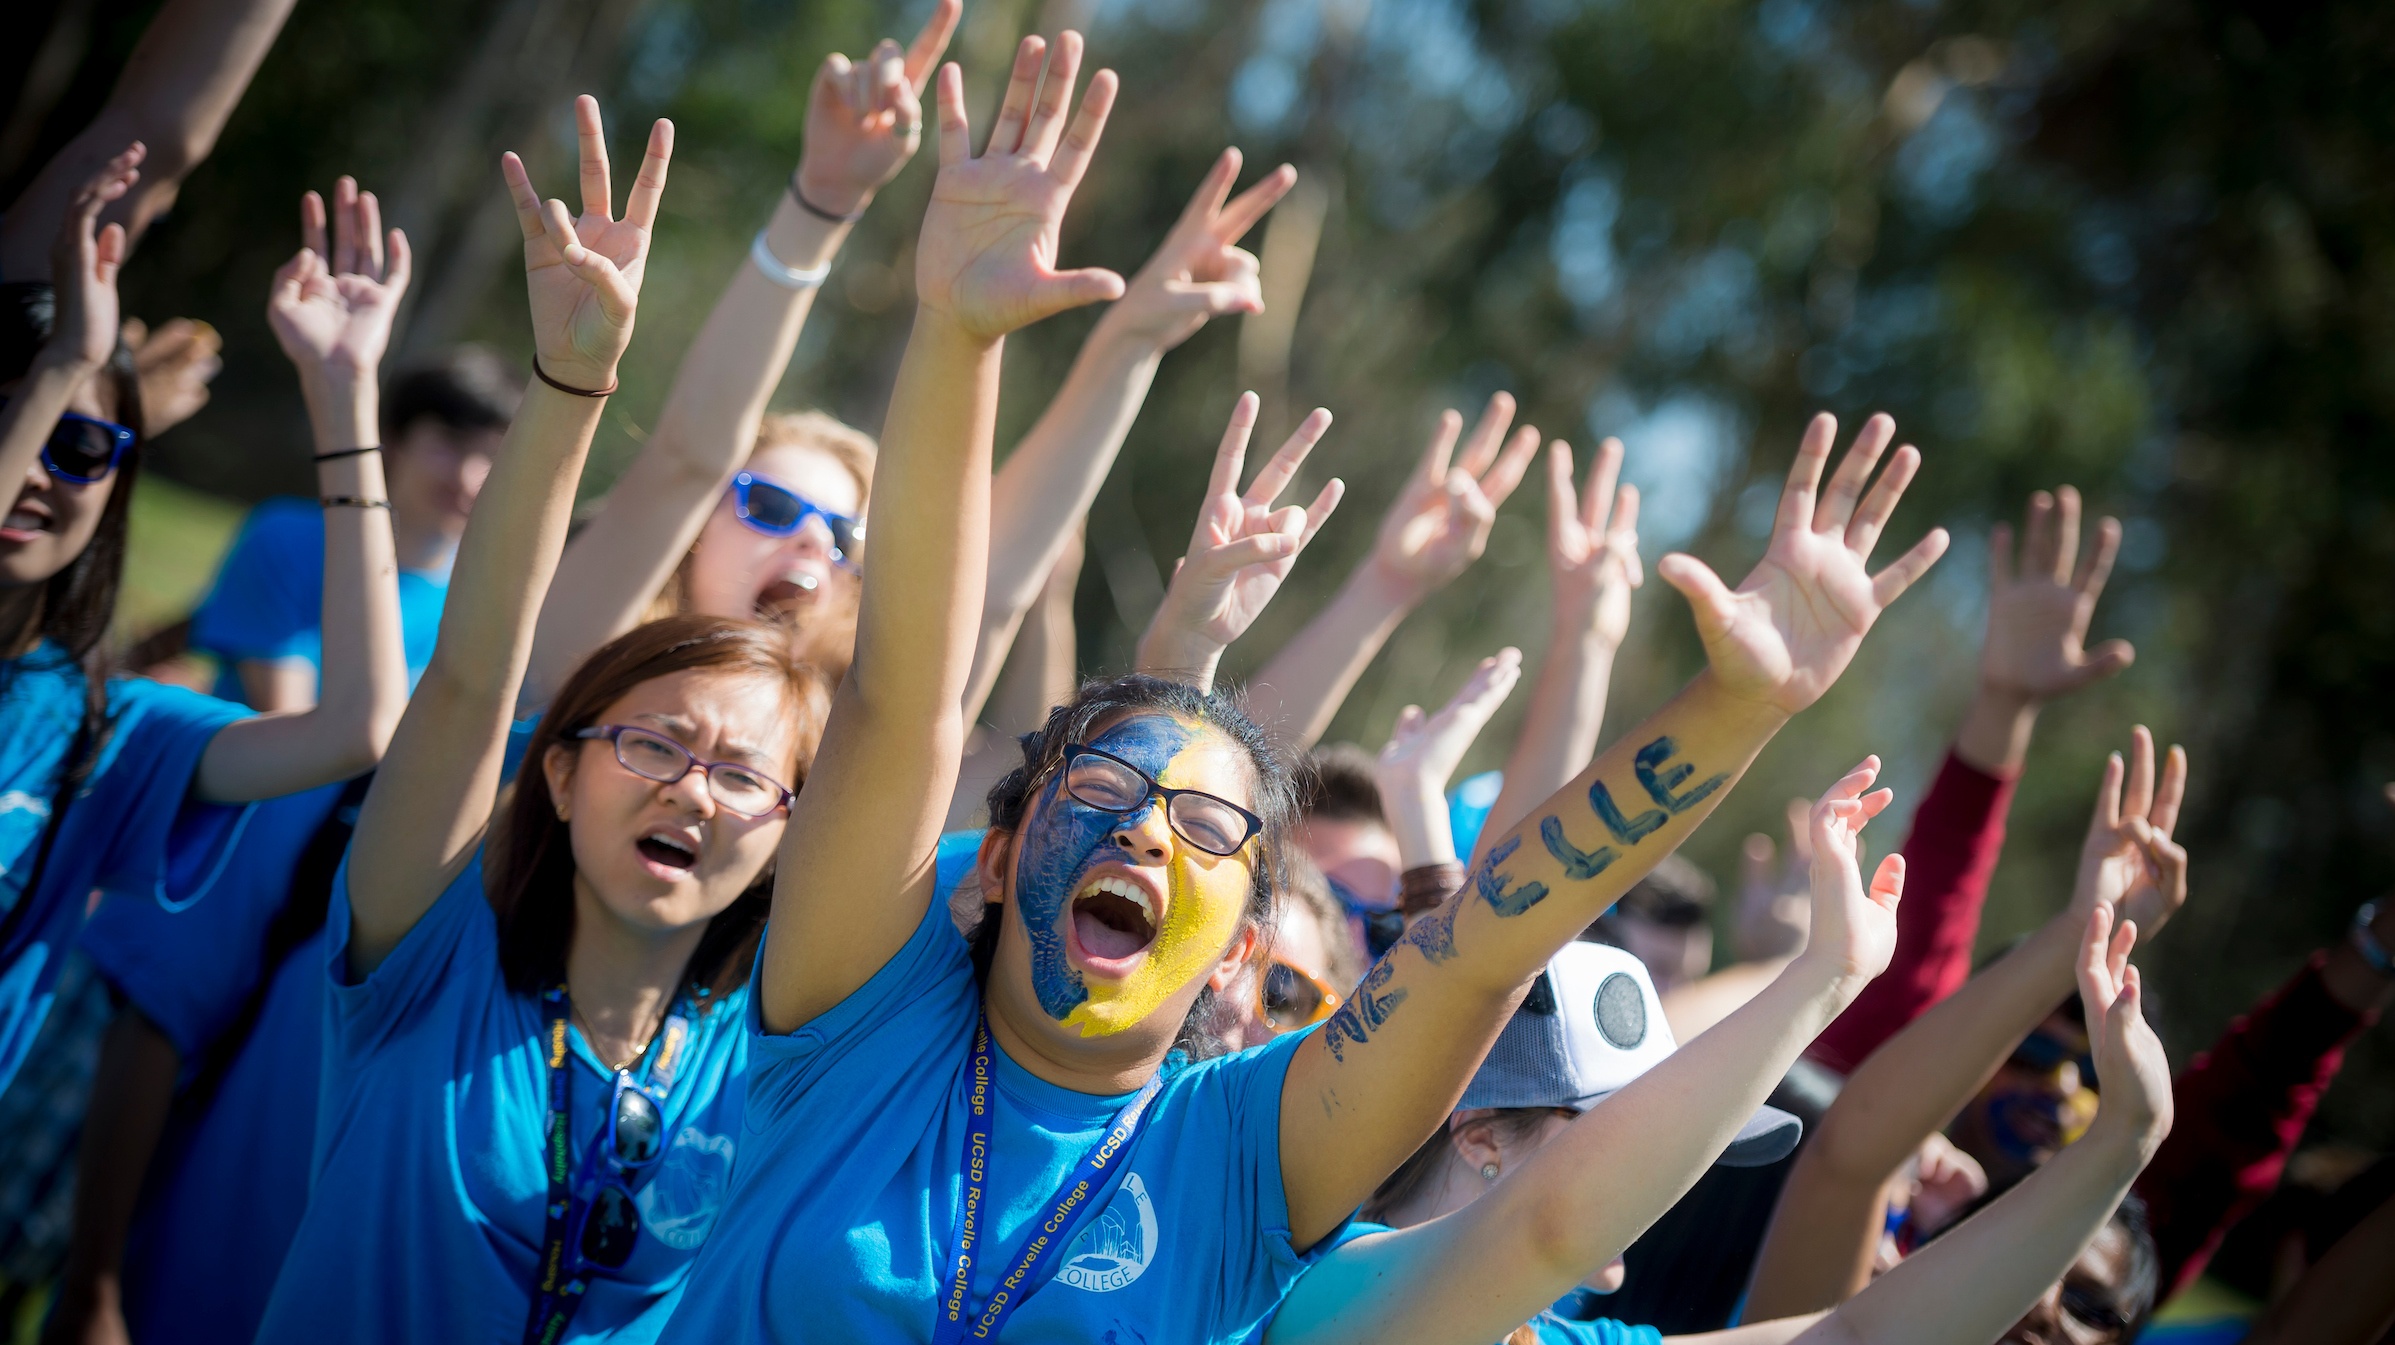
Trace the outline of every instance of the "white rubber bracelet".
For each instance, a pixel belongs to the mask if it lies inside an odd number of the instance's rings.
[[[751,260],[765,277],[778,285],[791,290],[805,290],[819,287],[828,276],[829,264],[806,270],[789,267],[773,254],[768,245],[766,231],[760,230],[755,236],[751,250]]]

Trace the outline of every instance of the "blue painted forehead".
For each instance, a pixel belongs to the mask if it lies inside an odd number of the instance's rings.
[[[1135,765],[1152,777],[1161,776],[1171,761],[1199,736],[1195,728],[1166,713],[1140,713],[1124,718],[1091,737],[1086,744]]]

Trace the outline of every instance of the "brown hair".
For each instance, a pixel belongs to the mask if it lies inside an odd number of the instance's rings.
[[[1389,824],[1377,782],[1376,759],[1356,744],[1340,743],[1320,746],[1307,756],[1299,771],[1299,808],[1302,819],[1367,822],[1387,828]]]
[[[569,824],[559,819],[542,764],[552,746],[572,744],[576,733],[597,723],[607,708],[645,682],[689,670],[755,675],[776,682],[799,722],[797,766],[789,787],[803,790],[828,710],[829,694],[822,676],[794,656],[787,632],[762,623],[688,613],[639,626],[591,654],[561,688],[534,735],[493,835],[485,889],[498,919],[501,964],[510,986],[530,994],[560,980],[574,929],[573,862]],[[694,1000],[718,999],[746,983],[767,912],[773,875],[770,864],[730,906],[713,917],[687,967],[685,982]]]
[[[1445,1165],[1453,1144],[1454,1121],[1452,1114],[1441,1121],[1438,1129],[1381,1184],[1358,1211],[1360,1219],[1387,1224],[1390,1216],[1427,1192]],[[1557,1113],[1553,1107],[1494,1108],[1478,1122],[1489,1126],[1500,1147],[1511,1147],[1525,1141]]]

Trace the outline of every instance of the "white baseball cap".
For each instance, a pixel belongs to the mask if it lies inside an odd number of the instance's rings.
[[[1642,962],[1625,949],[1577,940],[1554,956],[1498,1038],[1458,1104],[1459,1109],[1549,1107],[1587,1111],[1677,1050],[1657,993]],[[1758,1167],[1776,1162],[1793,1152],[1803,1132],[1797,1116],[1766,1104],[1749,1119],[1716,1162],[1729,1167]]]

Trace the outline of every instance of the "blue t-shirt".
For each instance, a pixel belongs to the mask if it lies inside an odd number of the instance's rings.
[[[964,943],[938,900],[903,948],[858,991],[793,1034],[754,1037],[740,1165],[727,1203],[664,1338],[698,1345],[772,1341],[928,1341],[953,1218],[961,1202],[968,1054],[981,1000]],[[1302,1033],[1253,1050],[1169,1071],[1136,1144],[1094,1199],[1096,1210],[1004,1329],[1007,1340],[1127,1345],[1168,1332],[1178,1342],[1236,1341],[1275,1304],[1309,1262],[1291,1247],[1280,1163],[1280,1099],[1285,1069]],[[1104,1132],[1126,1099],[1075,1093],[1036,1078],[996,1049],[988,1236],[976,1261],[973,1305],[985,1303],[1032,1223],[1046,1214],[1063,1178]]]
[[[219,728],[248,713],[236,704],[138,678],[110,679],[104,695],[111,726],[94,767],[67,808],[39,892],[24,892],[84,707],[84,675],[62,648],[46,640],[24,656],[0,663],[0,912],[31,902],[0,949],[0,1091],[12,1080],[49,1009],[64,953],[78,936],[95,892],[150,893],[169,882],[169,865],[210,865],[243,809],[194,802],[187,797],[201,756]]]
[[[524,1332],[544,1238],[548,1189],[543,1158],[549,1087],[539,998],[510,989],[501,973],[496,919],[486,899],[479,855],[388,956],[362,980],[349,977],[344,956],[350,927],[345,870],[335,882],[324,945],[331,978],[316,1144],[315,1189],[329,1197],[310,1203],[272,1293],[258,1341],[406,1345],[427,1341],[515,1341]],[[695,1017],[664,1111],[667,1151],[635,1186],[642,1228],[626,1267],[594,1277],[567,1339],[642,1342],[655,1338],[685,1284],[693,1255],[717,1218],[741,1130],[739,1077],[749,1052],[745,987]],[[573,1032],[570,1151],[579,1162],[603,1127],[612,1075]]]
[[[244,696],[234,663],[249,660],[305,659],[320,672],[325,534],[322,509],[315,501],[280,498],[255,506],[225,557],[209,593],[192,615],[190,646],[218,657],[224,663],[216,694],[236,701]],[[428,572],[402,569],[397,574],[405,656],[412,686],[431,658],[449,579],[448,571]]]

